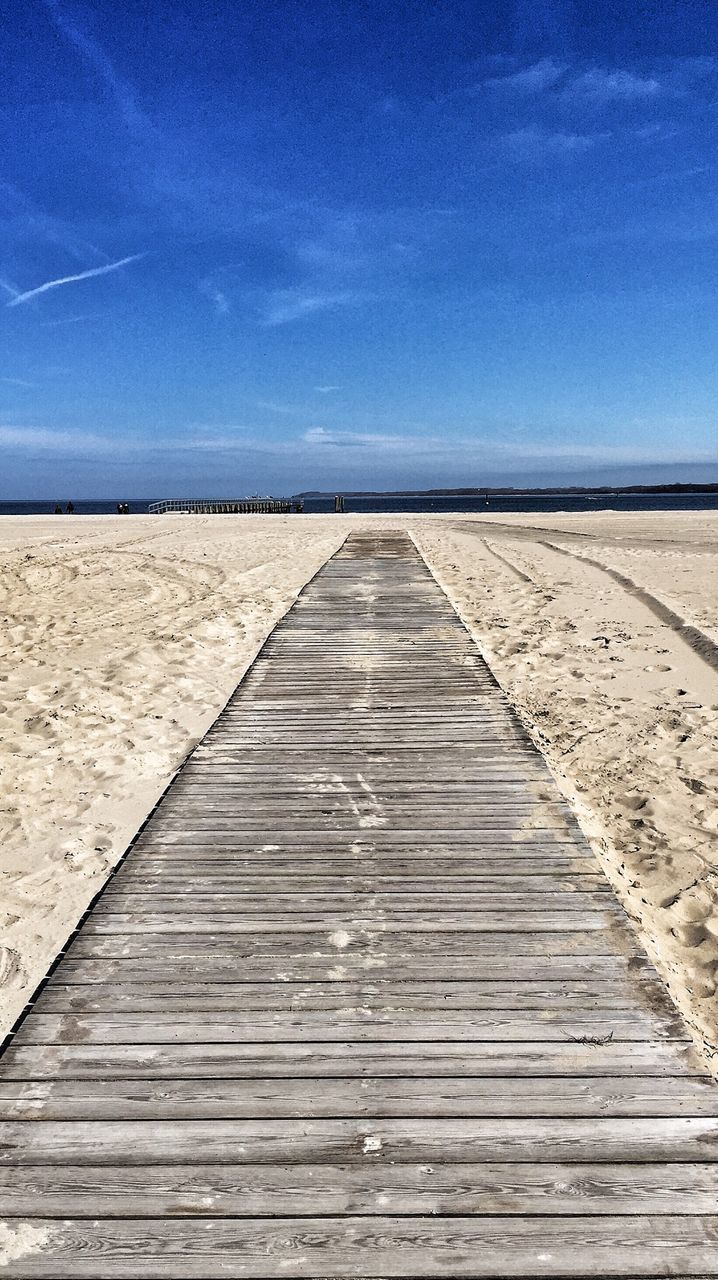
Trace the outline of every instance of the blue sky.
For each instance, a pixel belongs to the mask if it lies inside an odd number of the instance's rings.
[[[11,14],[3,60],[0,298],[0,497],[204,494],[495,483],[616,482],[718,478],[717,401],[718,221],[715,140],[718,121],[718,11],[709,0],[478,3],[474,0],[264,0],[260,3],[30,0]]]

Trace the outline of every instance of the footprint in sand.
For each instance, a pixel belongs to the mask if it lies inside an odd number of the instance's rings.
[[[22,983],[26,977],[26,971],[20,959],[18,952],[8,947],[0,947],[0,987],[5,987],[13,983]]]
[[[624,806],[627,809],[636,812],[646,809],[649,805],[649,800],[647,796],[639,794],[628,794],[624,793],[623,795],[619,794],[617,798]]]

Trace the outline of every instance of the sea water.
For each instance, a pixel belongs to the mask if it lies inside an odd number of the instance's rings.
[[[345,511],[357,513],[496,513],[587,512],[605,510],[624,512],[718,510],[718,492],[667,493],[646,491],[641,493],[608,492],[596,495],[570,493],[479,495],[443,495],[411,494],[398,496],[372,495],[354,497],[345,495]],[[122,495],[114,500],[74,500],[75,515],[115,515],[118,502],[128,502],[129,514],[147,514],[150,503],[160,499],[154,498],[131,500]],[[60,500],[0,502],[0,515],[25,515],[52,514]],[[330,496],[304,499],[304,512],[309,513],[334,512],[334,499]],[[60,501],[64,510],[69,499],[65,498]]]

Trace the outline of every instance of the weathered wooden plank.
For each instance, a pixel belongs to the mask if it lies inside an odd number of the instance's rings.
[[[484,760],[496,758],[498,751],[507,760],[525,761],[532,758],[532,747],[530,742],[506,735],[502,739],[484,737],[480,744],[470,740],[449,742],[433,742],[427,738],[412,743],[404,742],[387,748],[386,740],[380,737],[374,742],[357,743],[351,752],[347,749],[346,740],[328,746],[322,739],[311,742],[286,738],[268,745],[227,744],[210,742],[196,748],[196,761],[230,765],[235,761],[270,762],[276,767],[285,763],[293,768],[311,758],[324,767],[348,765],[363,769],[365,762],[377,762],[383,759],[408,762],[414,760],[420,765],[427,765],[439,760],[443,764],[455,752],[457,764],[465,763],[473,767]]]
[[[360,772],[361,781],[347,773],[340,782],[330,770],[302,773],[265,769],[248,771],[247,767],[224,773],[190,766],[178,777],[171,794],[184,800],[218,796],[237,797],[250,793],[256,796],[311,797],[343,793],[363,798],[368,783],[377,799],[407,799],[419,796],[474,798],[498,794],[507,799],[522,794],[531,786],[546,786],[547,777],[530,769],[508,771],[503,767],[499,770],[488,765],[469,780],[444,770],[445,776],[437,778],[434,770],[421,782],[414,777],[390,777],[385,769]]]
[[[208,982],[171,980],[167,982],[105,982],[78,986],[64,983],[65,964],[55,973],[34,1004],[40,1013],[95,1012],[106,1010],[149,1011],[203,1011],[226,1012],[260,1010],[333,1010],[368,1005],[376,1012],[399,1010],[421,1012],[433,1010],[539,1010],[539,1016],[548,1011],[615,1011],[628,1016],[644,1008],[670,1021],[676,1016],[675,1008],[657,978],[644,970],[629,983],[623,978],[598,975],[593,981],[541,981],[535,978],[520,980],[394,982],[376,979],[362,982]]]
[[[497,845],[479,850],[438,846],[433,849],[427,845],[403,846],[396,851],[361,840],[337,843],[322,852],[306,845],[288,846],[281,843],[262,845],[257,840],[234,848],[220,843],[211,847],[152,845],[142,836],[122,868],[123,876],[136,868],[150,873],[176,870],[177,874],[225,875],[236,869],[236,879],[241,882],[247,874],[315,875],[340,876],[371,872],[404,878],[413,874],[444,876],[480,875],[529,877],[546,874],[561,876],[595,875],[596,862],[589,854],[572,850],[572,845],[523,841],[519,844]]]
[[[36,1045],[25,1047],[11,1043],[4,1056],[4,1079],[73,1078],[77,1079],[190,1078],[218,1073],[228,1078],[242,1078],[290,1076],[297,1078],[384,1076],[508,1076],[617,1076],[650,1074],[656,1076],[705,1076],[705,1069],[690,1044],[669,1041],[586,1044],[568,1041],[498,1044],[487,1042],[422,1042],[344,1043],[324,1042],[203,1044],[70,1045]]]
[[[520,911],[496,909],[492,911],[450,909],[424,913],[422,909],[390,913],[378,904],[362,910],[361,900],[352,912],[336,912],[329,907],[313,913],[299,910],[271,913],[226,911],[220,914],[163,912],[144,914],[138,910],[123,912],[108,911],[93,913],[82,932],[85,939],[110,935],[190,935],[193,940],[207,934],[231,937],[237,935],[316,934],[321,936],[323,945],[342,950],[353,943],[347,932],[380,930],[382,934],[489,934],[498,932],[512,936],[565,933],[583,935],[626,923],[615,903],[609,902],[599,910],[587,909],[581,912],[545,909]]]
[[[169,958],[139,956],[99,958],[77,956],[74,945],[56,972],[57,979],[69,984],[123,983],[131,980],[164,984],[202,980],[217,983],[235,983],[239,975],[247,981],[305,982],[310,981],[355,982],[384,973],[398,981],[453,980],[501,980],[507,972],[507,958],[490,951],[482,956],[474,952],[458,955],[394,955],[389,970],[380,955],[344,953],[340,956],[312,955],[244,955],[239,970],[236,956],[228,956],[211,950],[193,955],[175,954]],[[623,958],[615,954],[561,955],[554,953],[544,956],[511,954],[511,974],[517,979],[542,981],[562,977],[567,980],[586,980],[599,975],[612,980],[651,970],[645,958],[639,956]]]
[[[445,792],[454,797],[480,799],[495,794],[507,799],[528,788],[545,789],[551,783],[545,774],[536,772],[529,762],[515,762],[509,771],[491,772],[491,761],[482,768],[441,767],[440,760],[431,768],[428,763],[414,773],[397,765],[387,765],[374,759],[367,766],[356,770],[379,798],[407,800],[416,797],[441,799]],[[186,800],[207,796],[235,797],[251,793],[260,797],[270,795],[293,799],[339,794],[340,787],[334,768],[317,766],[308,773],[303,771],[299,760],[292,769],[257,765],[253,767],[239,760],[235,766],[196,763],[193,759],[176,778],[177,797]],[[358,784],[350,768],[343,771],[344,794],[355,796],[366,789]]]
[[[373,1162],[369,1168],[353,1165],[208,1165],[194,1159],[190,1165],[134,1166],[129,1177],[127,1166],[19,1166],[15,1169],[0,1169],[0,1215],[34,1215],[41,1204],[44,1218],[83,1216],[90,1218],[165,1217],[194,1219],[252,1216],[268,1218],[290,1214],[312,1219],[329,1215],[471,1215],[477,1223],[482,1215],[619,1215],[714,1215],[718,1193],[718,1165],[707,1163],[585,1164],[528,1163],[396,1164]],[[549,1231],[553,1224],[550,1217],[544,1227]]]
[[[473,906],[528,909],[550,899],[552,906],[579,909],[614,901],[607,883],[596,875],[586,874],[563,878],[537,873],[530,878],[515,876],[440,876],[413,874],[382,876],[343,874],[340,867],[327,868],[323,873],[301,875],[275,869],[273,874],[237,876],[209,866],[200,874],[174,869],[166,864],[151,869],[136,862],[123,868],[121,877],[111,880],[95,908],[96,912],[115,906],[120,910],[155,902],[156,910],[168,903],[182,910],[188,902],[201,911],[204,901],[220,910],[225,903],[235,903],[235,909],[251,909],[254,903],[264,907],[270,901],[275,909],[312,903],[313,908],[326,902],[334,906],[352,900],[353,895],[370,895],[379,903],[387,902],[391,907],[415,909],[465,899]]]
[[[417,707],[404,710],[373,705],[365,710],[358,710],[345,704],[341,717],[337,717],[335,708],[323,709],[323,701],[318,700],[303,712],[299,726],[292,710],[279,711],[272,707],[259,707],[255,704],[228,704],[220,722],[210,730],[206,740],[242,738],[253,732],[263,738],[278,731],[313,735],[317,732],[341,739],[346,743],[347,734],[353,736],[358,731],[373,733],[405,730],[413,735],[420,730],[428,732],[432,739],[454,730],[502,731],[507,724],[523,731],[520,723],[509,718],[504,708],[491,697],[483,705],[475,703],[449,709]]]
[[[718,1092],[711,1077],[663,1077],[632,1075],[628,1077],[528,1077],[524,1079],[493,1077],[305,1078],[234,1079],[206,1077],[119,1080],[103,1079],[4,1080],[0,1084],[0,1117],[4,1120],[160,1120],[257,1118],[435,1117],[652,1117],[701,1116],[718,1117]]]
[[[415,784],[420,790],[423,784],[466,786],[509,785],[513,782],[539,785],[556,786],[543,759],[528,751],[512,752],[510,756],[489,756],[473,762],[464,748],[457,752],[432,752],[425,762],[418,760],[414,752],[405,757],[387,744],[381,751],[373,752],[362,761],[362,753],[345,748],[347,766],[343,775],[349,787],[356,785],[358,773],[372,784],[387,786]],[[298,759],[284,763],[272,758],[265,762],[239,756],[231,765],[224,766],[200,759],[198,746],[173,785],[207,783],[218,786],[269,785],[275,781],[280,787],[337,782],[335,768],[338,756],[335,751],[322,763],[321,753],[312,756],[310,761]]]
[[[201,851],[204,858],[206,846],[229,851],[257,847],[260,853],[275,846],[290,848],[322,850],[356,852],[355,845],[369,846],[384,851],[423,848],[425,857],[440,856],[442,849],[457,849],[476,857],[501,851],[509,856],[526,857],[533,850],[550,850],[572,857],[581,857],[581,847],[573,833],[563,826],[529,826],[509,832],[503,824],[492,827],[427,831],[408,828],[352,829],[339,830],[319,827],[300,831],[294,830],[288,815],[284,826],[270,831],[264,826],[259,830],[227,830],[217,833],[200,829],[189,832],[157,829],[154,823],[149,823],[135,847],[139,852],[166,846],[189,846]]]
[[[218,730],[210,731],[203,745],[204,752],[210,748],[240,750],[277,743],[281,751],[318,746],[325,752],[336,746],[346,750],[348,736],[357,749],[378,745],[382,749],[389,735],[398,749],[422,744],[433,751],[453,744],[474,746],[479,733],[482,747],[491,742],[525,743],[524,731],[505,717],[487,718],[477,710],[477,715],[449,721],[434,715],[423,720],[416,716],[406,718],[402,726],[394,719],[383,726],[380,712],[370,720],[337,724],[338,716],[326,717],[326,721],[302,722],[300,730],[290,724],[267,724],[254,726],[239,715]]]
[[[225,933],[219,922],[214,932],[170,932],[80,933],[68,951],[74,959],[144,958],[153,964],[213,961],[218,971],[223,965],[242,963],[245,977],[250,975],[249,963],[267,966],[280,959],[288,977],[292,976],[287,966],[292,962],[312,973],[324,968],[323,978],[332,970],[356,963],[366,967],[392,971],[402,960],[415,962],[415,976],[453,977],[457,976],[482,977],[481,963],[484,959],[493,967],[483,971],[486,976],[505,974],[509,954],[512,962],[521,957],[614,956],[618,940],[607,929],[590,932],[533,932],[500,934],[505,950],[503,957],[497,957],[495,933],[438,932],[383,930],[378,920],[372,928],[361,925],[353,933],[340,922],[322,931],[290,933],[286,931]],[[623,938],[628,955],[638,955],[638,943],[627,935]]]
[[[159,816],[153,819],[148,829],[155,841],[170,840],[178,835],[185,842],[189,839],[202,843],[220,836],[262,831],[268,841],[274,832],[285,832],[289,826],[298,838],[311,839],[316,834],[324,833],[335,839],[336,833],[383,829],[389,821],[373,810],[357,815],[350,811],[342,813],[320,812],[289,814],[286,807],[278,806],[275,814],[244,812],[231,817],[218,814],[186,814],[181,817]],[[531,824],[530,831],[569,832],[560,813],[542,813],[537,821],[532,810],[522,813],[483,814],[471,813],[451,824],[451,813],[432,808],[416,815],[416,823],[408,813],[402,824],[390,828],[395,838],[403,831],[415,841],[423,836],[433,840],[435,824],[440,823],[445,834],[447,823],[455,840],[459,844],[462,831],[478,842],[482,832],[518,833],[516,838],[518,843],[524,824]],[[443,836],[437,831],[439,843]]]
[[[104,893],[94,910],[94,918],[140,915],[144,919],[165,915],[173,918],[184,916],[213,918],[249,914],[270,918],[285,912],[289,923],[294,915],[314,919],[323,914],[342,917],[386,913],[401,917],[432,913],[436,922],[450,913],[456,919],[494,912],[498,918],[510,911],[513,917],[531,914],[555,917],[556,913],[576,914],[581,921],[600,908],[619,918],[620,908],[607,886],[588,892],[553,892],[547,888],[535,893],[456,891],[432,892],[428,878],[424,891],[414,892],[415,885],[389,893],[358,886],[347,892],[303,892],[299,888],[286,891],[295,881],[277,877],[276,888],[264,886],[264,891],[251,892],[246,883],[223,892],[201,881],[204,890],[192,889],[180,881],[167,892],[161,887],[145,891],[136,886],[128,888],[123,876],[116,889]]]
[[[207,780],[208,769],[188,765],[178,789],[170,794],[171,802],[199,802],[207,797],[224,796],[228,798],[251,795],[265,801],[273,799],[275,795],[290,797],[297,803],[308,803],[318,797],[365,799],[370,790],[379,798],[399,804],[426,803],[433,797],[444,797],[458,804],[480,804],[492,799],[506,803],[525,804],[538,801],[543,793],[547,803],[562,804],[560,795],[550,795],[549,778],[537,776],[534,771],[518,765],[507,772],[505,765],[500,772],[491,772],[490,765],[472,780],[471,774],[479,771],[463,770],[443,783],[436,779],[435,770],[425,766],[423,779],[392,781],[375,765],[366,769],[345,770],[341,779],[329,768],[313,770],[311,778],[305,781],[301,776],[301,762],[297,761],[294,769],[285,772],[275,769],[276,781],[274,788],[267,777],[256,774],[233,776],[227,769]]]
[[[320,802],[364,804],[370,794],[373,801],[413,812],[440,803],[460,807],[480,808],[490,805],[529,807],[547,803],[527,793],[529,787],[544,788],[546,784],[518,779],[512,782],[502,780],[480,787],[469,782],[454,785],[454,790],[449,790],[448,784],[435,784],[432,777],[415,786],[414,790],[385,787],[381,789],[367,777],[362,788],[328,782],[298,783],[259,784],[255,779],[232,783],[219,780],[209,784],[191,775],[168,801],[168,807],[177,812],[190,806],[200,809],[220,804],[230,805],[230,810],[245,803],[266,807],[282,804],[307,809],[318,806]],[[558,810],[563,808],[557,799],[552,802]]]
[[[634,1162],[718,1159],[718,1117],[679,1117],[503,1118],[337,1119],[226,1119],[220,1124],[201,1120],[63,1121],[11,1121],[0,1124],[0,1165],[124,1164],[129,1165],[189,1163],[200,1152],[205,1163],[329,1163],[336,1164],[369,1163],[381,1157],[382,1161],[457,1163],[486,1160],[545,1162]]]
[[[370,1003],[331,1010],[263,1011],[240,1008],[230,1012],[184,1012],[155,1010],[151,1013],[53,1014],[36,1010],[17,1035],[16,1044],[230,1043],[236,1041],[268,1042],[316,1040],[363,1041],[437,1041],[564,1041],[583,1037],[610,1038],[615,1041],[688,1040],[687,1032],[676,1016],[670,1021],[636,1009],[505,1012],[497,1013],[434,1009],[407,1011],[397,1007],[379,1011]]]
[[[170,826],[184,825],[191,831],[196,821],[213,830],[215,821],[222,823],[248,822],[257,818],[285,819],[289,808],[295,820],[319,822],[323,818],[352,820],[360,829],[364,825],[362,819],[369,815],[380,817],[401,827],[415,821],[417,830],[431,830],[437,819],[436,804],[429,798],[415,803],[411,799],[383,800],[366,792],[362,800],[350,795],[297,796],[288,801],[287,796],[259,797],[249,792],[236,797],[208,796],[202,800],[176,798],[163,809],[163,821]],[[551,818],[561,827],[567,818],[560,804],[551,805],[528,798],[514,800],[497,795],[488,795],[481,799],[466,797],[465,801],[454,797],[441,802],[442,825],[456,825],[461,829],[475,824],[479,831],[490,821],[492,826],[506,818],[522,824],[540,812],[544,827]]]
[[[315,1219],[238,1219],[206,1218],[200,1231],[194,1221],[180,1219],[91,1221],[80,1219],[37,1219],[33,1225],[20,1218],[14,1228],[24,1245],[12,1265],[16,1278],[54,1277],[65,1272],[80,1280],[88,1277],[133,1280],[174,1277],[180,1280],[297,1275],[303,1277],[397,1276],[428,1277],[574,1277],[578,1274],[596,1277],[664,1277],[668,1258],[673,1277],[718,1276],[718,1219],[714,1216],[592,1216],[564,1218],[532,1217],[343,1217]]]
[[[347,734],[341,727],[328,730],[308,724],[303,732],[301,726],[292,733],[292,738],[288,740],[284,730],[267,727],[254,733],[242,730],[239,720],[235,732],[230,734],[224,727],[219,738],[208,732],[202,752],[203,756],[214,746],[251,750],[253,745],[261,746],[277,743],[281,751],[304,751],[319,746],[324,752],[334,746],[346,751]],[[391,727],[389,731],[395,745],[405,750],[418,745],[436,751],[448,746],[465,744],[474,748],[475,744],[476,726],[468,722],[463,726],[433,726],[429,722],[409,725],[401,730]],[[503,717],[481,728],[481,745],[525,741],[525,731]],[[387,739],[380,723],[363,728],[359,723],[351,735],[358,749],[376,746],[383,748]]]

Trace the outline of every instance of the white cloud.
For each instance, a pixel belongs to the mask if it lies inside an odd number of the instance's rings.
[[[178,441],[175,447],[179,449],[184,449],[202,451],[221,451],[243,449],[247,447],[247,438],[241,435],[211,435],[207,434]]]
[[[556,84],[559,79],[565,74],[567,69],[565,65],[556,62],[549,57],[527,67],[506,75],[487,78],[483,83],[488,86],[508,89],[526,93],[539,92]]]
[[[74,226],[69,225],[60,218],[50,214],[14,184],[0,181],[0,216],[2,220],[2,236],[8,247],[13,244],[25,245],[28,239],[36,237],[60,248],[74,260],[81,263],[95,257],[100,259],[104,256],[96,245],[79,236]],[[0,283],[10,294],[22,292],[15,282],[6,280]]]
[[[32,289],[15,295],[6,303],[6,307],[14,307],[48,291],[64,285],[107,274],[115,271],[128,264],[138,260],[145,256],[144,254],[134,254],[112,263],[67,276],[54,279]]]
[[[255,407],[261,410],[276,414],[293,416],[302,411],[300,407],[290,403],[278,401],[259,399],[254,402]]]
[[[403,450],[408,447],[409,441],[414,442],[415,438],[389,434],[360,432],[329,429],[322,427],[313,427],[304,433],[303,438],[306,443],[338,448],[376,448],[386,451]]]
[[[528,468],[551,469],[568,475],[583,465],[718,464],[718,449],[674,448],[668,449],[646,444],[625,445],[608,443],[543,442],[539,439],[498,440],[483,434],[453,438],[449,433],[422,434],[416,431],[396,434],[313,427],[300,436],[271,439],[260,428],[206,427],[191,435],[148,439],[120,433],[108,435],[77,429],[49,429],[33,426],[0,425],[0,446],[7,454],[36,455],[61,458],[112,457],[127,461],[141,455],[145,458],[154,456],[164,464],[174,456],[210,455],[201,465],[209,467],[211,455],[231,455],[233,463],[254,455],[282,460],[289,464],[315,467],[319,475],[324,467],[339,467],[348,476],[384,464],[394,477],[420,466],[426,477],[441,477],[443,468],[451,468],[451,475],[468,477],[500,471],[505,475],[523,472]]]
[[[597,67],[588,70],[573,80],[566,90],[569,95],[581,94],[594,99],[626,101],[626,100],[652,98],[661,93],[662,89],[661,82],[653,76],[642,75],[622,69],[609,69]]]
[[[359,294],[349,291],[325,292],[319,291],[315,292],[295,289],[273,291],[263,305],[261,323],[267,327],[274,327],[325,311],[330,311],[347,306],[355,305],[362,300]]]
[[[100,44],[68,15],[58,0],[44,0],[45,6],[49,11],[57,28],[75,48],[85,62],[108,88],[114,98],[126,125],[138,133],[143,133],[153,126],[138,104],[134,90],[116,71],[111,61]]]
[[[230,303],[224,292],[223,293],[210,278],[200,281],[198,287],[199,291],[213,303],[217,314],[222,315],[227,314],[230,310]]]
[[[539,158],[552,154],[580,154],[589,150],[598,142],[603,141],[609,137],[608,133],[599,133],[585,134],[546,130],[534,125],[530,125],[502,135],[499,141],[518,157],[528,159]]]
[[[49,321],[41,322],[41,327],[54,327],[82,322],[87,320],[100,318],[102,313],[92,315],[88,314],[75,315]]]
[[[366,433],[315,427],[304,433],[304,442],[336,456],[348,450],[350,456],[360,449],[367,449],[378,455],[401,455],[413,463],[422,458],[468,465],[531,464],[562,462],[579,464],[584,462],[607,463],[718,462],[718,450],[663,449],[652,446],[533,441],[527,440],[497,440],[487,436],[453,437],[448,434],[439,435]]]
[[[327,395],[340,390],[341,388],[336,385],[318,385],[313,389],[317,392],[323,395]]]
[[[503,75],[489,77],[483,81],[483,85],[526,95],[539,94],[547,90],[560,90],[563,97],[583,97],[606,101],[622,101],[653,98],[664,92],[664,82],[654,74],[645,74],[639,71],[612,67],[569,65],[546,57],[538,62]],[[672,73],[680,70],[680,59],[678,65],[667,68],[666,74],[669,80]]]
[[[100,453],[111,452],[119,447],[118,441],[89,432],[77,430],[53,430],[34,427],[0,426],[0,446],[9,449],[49,452],[60,454],[65,452]]]

